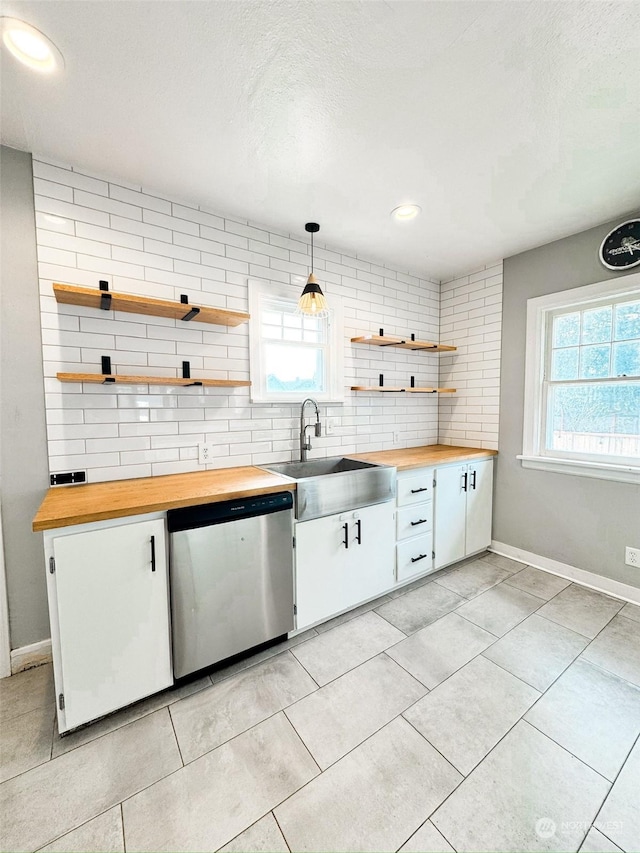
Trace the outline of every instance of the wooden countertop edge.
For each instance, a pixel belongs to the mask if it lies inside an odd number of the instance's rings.
[[[284,491],[295,491],[296,483],[252,466],[242,466],[203,472],[195,472],[121,481],[53,487],[48,490],[32,522],[32,531],[38,532],[94,522],[164,511],[173,509]],[[469,460],[494,457],[499,451],[443,445],[429,445],[418,447],[376,451],[359,454],[346,454],[351,458],[395,466],[399,471]],[[100,509],[87,510],[82,504],[87,500],[85,489],[90,491],[93,502],[113,500],[112,504]],[[180,494],[175,498],[144,496],[150,491],[162,490],[170,491],[172,487]],[[136,498],[119,493],[125,483],[129,494],[136,488],[143,490],[143,494]],[[235,476],[244,477],[242,484],[225,486],[224,481]],[[251,476],[256,478],[256,485],[251,485]],[[270,482],[264,483],[264,478],[270,478]]]

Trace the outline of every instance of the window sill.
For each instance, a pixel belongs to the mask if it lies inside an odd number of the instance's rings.
[[[599,463],[537,456],[519,455],[515,458],[520,460],[523,468],[528,468],[593,478],[640,484],[640,466],[624,465],[618,465],[607,463]]]

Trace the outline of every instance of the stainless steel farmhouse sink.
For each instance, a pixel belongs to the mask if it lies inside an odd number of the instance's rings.
[[[378,465],[344,457],[331,457],[301,462],[286,462],[260,466],[264,469],[296,481],[296,518],[300,521],[324,516],[390,500],[395,496],[396,482],[396,467]]]

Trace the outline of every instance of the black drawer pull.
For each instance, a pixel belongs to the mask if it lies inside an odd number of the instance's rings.
[[[462,476],[463,481],[462,490],[467,493],[468,487],[468,473],[465,472]]]
[[[420,520],[410,522],[411,526],[415,526],[420,525],[427,522],[427,519],[418,519]]]
[[[154,572],[156,571],[156,566],[155,543],[155,537],[153,534],[150,538],[151,556],[151,571]]]
[[[349,546],[349,527],[348,523],[344,523],[346,524],[343,524],[344,536],[343,543],[342,543],[347,550]]]
[[[362,532],[361,521],[359,518],[356,522],[357,531],[356,540],[359,545],[363,544],[362,543]]]
[[[422,493],[420,492],[428,491],[428,487],[421,487],[417,489],[411,489],[411,494]]]
[[[427,555],[426,554],[422,554],[417,557],[413,558],[411,558],[411,562],[414,563],[419,561],[427,557]]]
[[[476,490],[476,479],[477,473],[475,470],[472,473],[471,489]]]

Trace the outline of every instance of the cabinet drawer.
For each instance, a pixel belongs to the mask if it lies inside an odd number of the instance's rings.
[[[400,540],[415,536],[420,536],[432,532],[432,501],[401,508],[398,509],[396,515],[396,538]]]
[[[431,500],[433,492],[433,469],[425,469],[410,476],[398,478],[397,483],[397,502],[398,506],[420,503]]]
[[[416,575],[426,573],[432,569],[433,562],[432,557],[432,535],[431,533],[400,542],[396,547],[396,580],[401,581]]]

